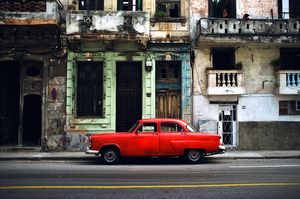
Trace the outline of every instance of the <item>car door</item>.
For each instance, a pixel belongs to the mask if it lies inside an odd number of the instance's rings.
[[[157,129],[157,123],[155,122],[148,122],[140,124],[140,125],[136,131],[134,137],[133,136],[133,141],[130,147],[132,150],[131,152],[133,156],[157,156],[159,153],[159,137]]]
[[[171,121],[169,122],[161,122],[160,125],[159,147],[159,151],[160,155],[182,155],[184,152],[185,147],[186,149],[186,141],[185,143],[186,132],[182,126],[175,122]]]

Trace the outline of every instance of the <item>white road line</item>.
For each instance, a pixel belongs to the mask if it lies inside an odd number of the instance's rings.
[[[300,165],[237,165],[235,166],[229,166],[229,168],[275,168],[290,167],[300,167]]]

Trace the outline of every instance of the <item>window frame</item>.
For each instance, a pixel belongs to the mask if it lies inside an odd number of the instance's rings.
[[[161,122],[160,125],[160,132],[163,133],[181,133],[186,132],[184,128],[179,124],[175,122]],[[171,130],[173,131],[164,131],[163,128],[164,124],[165,126],[170,125],[175,125],[176,130],[175,131]],[[166,127],[169,128],[174,128],[172,127]],[[182,130],[177,130],[180,128]]]
[[[158,131],[157,125],[158,126],[156,122],[143,122],[145,123],[141,123],[138,127],[136,131],[136,133],[157,133]],[[144,131],[144,129],[142,129],[142,131],[139,130],[145,126],[151,126],[153,125],[154,127],[154,131]]]
[[[104,1],[106,0],[79,0],[78,2],[79,6],[78,4],[78,10],[94,10],[94,11],[98,10],[103,11],[104,9]],[[83,2],[87,5],[82,6],[81,2],[82,3]],[[94,2],[94,6],[93,7],[91,2]]]
[[[279,116],[285,116],[300,115],[300,100],[280,100],[279,103]],[[299,109],[297,109],[297,102],[299,105]]]
[[[143,0],[118,0],[117,3],[117,10],[122,11],[143,11]],[[128,9],[124,10],[124,5],[125,1],[128,2]]]
[[[156,3],[155,7],[156,11],[155,13],[155,17],[160,17],[173,18],[175,19],[180,18],[182,17],[181,8],[181,0],[156,0]],[[172,13],[172,5],[174,8],[176,4],[178,7],[177,9],[173,8],[175,10],[177,10],[177,14],[174,15],[176,16],[172,16],[171,11]],[[160,10],[159,6],[160,7],[164,6],[162,5],[165,5],[165,10]]]
[[[104,112],[104,62],[102,61],[77,61],[76,63],[75,78],[75,82],[74,86],[77,86],[74,88],[75,96],[74,106],[75,110],[75,116],[78,118],[104,118],[105,113]],[[79,85],[80,83],[80,76],[79,78],[80,69],[78,68],[83,68],[84,63],[92,64],[97,65],[97,63],[100,64],[96,67],[100,67],[98,69],[100,73],[98,76],[96,75],[96,78],[99,84],[96,90],[99,91],[98,95],[98,99],[92,99],[91,102],[95,102],[95,100],[98,100],[98,105],[97,109],[98,110],[93,113],[89,112],[90,113],[82,113],[88,110],[81,110],[85,108],[83,107],[79,107],[80,105],[80,101],[82,100],[86,101],[86,99],[83,99],[83,96],[87,97],[89,95],[82,94],[79,90],[85,87],[83,86],[85,85]],[[99,100],[101,101],[101,105],[99,105]],[[95,72],[94,70],[94,74],[97,74]],[[81,99],[78,98],[81,97]],[[95,66],[90,66],[93,67]]]

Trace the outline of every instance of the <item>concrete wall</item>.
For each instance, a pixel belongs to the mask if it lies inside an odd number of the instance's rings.
[[[300,133],[299,128],[300,130],[300,122],[239,122],[239,135],[240,149],[245,150],[300,150],[300,138],[299,140]]]

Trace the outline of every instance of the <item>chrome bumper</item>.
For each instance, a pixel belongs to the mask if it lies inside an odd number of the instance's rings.
[[[90,154],[99,155],[99,151],[97,150],[92,150],[88,147],[90,146],[87,146],[85,152],[86,154]]]
[[[220,152],[218,153],[225,153],[225,149],[226,149],[224,145],[219,145],[219,148]]]

